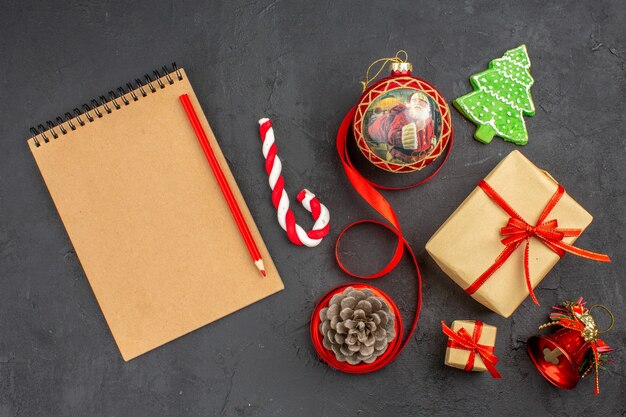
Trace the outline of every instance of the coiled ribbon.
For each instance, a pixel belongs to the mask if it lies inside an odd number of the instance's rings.
[[[354,166],[348,154],[347,143],[348,135],[357,107],[353,106],[343,119],[337,134],[336,146],[342,165],[351,184],[361,197],[385,219],[389,224],[373,220],[361,220],[348,225],[339,235],[337,239],[335,253],[339,267],[347,274],[353,277],[363,279],[375,279],[383,276],[392,271],[398,264],[406,249],[415,268],[417,283],[416,299],[417,298],[416,308],[411,327],[403,342],[394,349],[382,355],[379,359],[365,367],[360,368],[355,372],[354,366],[341,362],[331,364],[336,368],[345,372],[360,373],[372,372],[381,369],[397,358],[409,342],[416,328],[422,305],[422,279],[418,263],[413,251],[404,237],[397,215],[390,204],[376,188],[388,190],[400,190],[415,187],[428,181],[437,174],[447,159],[453,142],[453,131],[451,134],[445,157],[438,168],[426,178],[415,184],[403,187],[390,187],[379,185],[363,177]],[[353,227],[366,223],[373,224],[383,227],[392,232],[398,238],[392,258],[383,268],[376,272],[368,275],[361,275],[353,273],[344,265],[339,256],[339,244],[345,233]],[[398,332],[398,337],[402,337],[402,332]]]

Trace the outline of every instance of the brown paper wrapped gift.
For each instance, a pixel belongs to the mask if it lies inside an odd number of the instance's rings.
[[[482,372],[488,371],[480,355],[475,353],[473,360],[473,365],[471,369],[467,369],[472,351],[461,347],[456,347],[452,339],[449,339],[444,361],[445,365],[461,369]],[[483,347],[495,347],[497,327],[483,323],[477,343]],[[469,335],[474,335],[476,325],[476,321],[472,320],[454,320],[450,328],[454,333],[458,333],[461,328],[465,329]]]
[[[477,187],[442,225],[427,243],[426,249],[443,271],[465,290],[492,266],[505,247],[502,242],[501,230],[510,219],[509,214],[489,197],[483,189]],[[518,151],[513,151],[504,159],[483,180],[496,192],[524,219],[533,225],[538,221],[542,213],[558,188],[558,183],[546,172],[538,168]],[[504,317],[509,317],[529,294],[525,277],[524,260],[525,245],[521,244],[501,266],[471,295],[477,301]],[[545,220],[557,219],[559,228],[584,230],[592,221],[592,216],[565,192]],[[529,241],[529,284],[535,288],[561,257],[533,235]],[[561,239],[563,243],[572,244],[577,237],[567,235]],[[605,257],[608,262],[606,255],[592,254]]]

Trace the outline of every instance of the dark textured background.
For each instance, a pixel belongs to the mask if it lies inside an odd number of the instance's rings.
[[[623,1],[506,2],[412,1],[375,3],[318,1],[128,2],[71,0],[60,2],[4,1],[0,17],[0,344],[0,416],[305,416],[626,415],[624,253],[626,93],[626,8]],[[424,250],[425,242],[485,174],[515,146],[496,139],[486,147],[471,138],[475,127],[453,110],[456,141],[450,161],[435,180],[415,190],[388,195],[420,260],[424,277],[424,308],[414,339],[396,362],[376,374],[353,376],[337,373],[318,360],[309,341],[308,320],[315,301],[330,288],[350,281],[336,266],[332,248],[338,231],[351,221],[375,215],[349,186],[334,150],[334,136],[344,113],[358,98],[364,70],[373,59],[407,49],[417,74],[433,83],[450,100],[469,91],[468,76],[485,69],[489,61],[526,42],[532,62],[536,116],[527,120],[530,142],[522,151],[538,165],[549,170],[596,219],[577,243],[583,247],[611,254],[615,262],[605,265],[567,255],[538,287],[539,308],[528,299],[508,321],[477,304],[440,271]],[[287,290],[127,363],[123,363],[27,145],[28,128],[173,60],[185,68],[285,282]],[[618,325],[605,339],[616,348],[615,360],[601,376],[601,397],[593,398],[592,380],[584,380],[574,392],[558,391],[541,378],[527,357],[525,341],[546,318],[550,305],[580,295],[613,308]],[[310,250],[292,246],[277,226],[266,183],[256,121],[264,113],[274,118],[288,189],[292,196],[304,185],[314,190],[331,210],[333,233],[318,247]],[[443,366],[445,343],[439,320],[481,319],[498,327],[497,347],[503,380]],[[392,239],[377,230],[365,229],[352,233],[348,256],[363,268],[380,265],[391,250]],[[414,274],[406,259],[396,271],[375,283],[389,292],[408,315],[414,307]],[[390,175],[376,170],[373,178],[388,182]]]

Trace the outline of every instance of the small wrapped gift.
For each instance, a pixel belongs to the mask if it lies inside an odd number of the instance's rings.
[[[504,317],[509,317],[528,295],[537,303],[533,290],[566,252],[598,261],[609,262],[608,256],[577,248],[571,245],[592,220],[592,216],[566,193],[563,188],[546,172],[538,168],[518,151],[514,151],[503,159],[442,225],[426,244],[426,249],[443,271],[475,299],[493,311]]]
[[[445,365],[469,371],[488,372],[495,378],[502,378],[494,366],[499,362],[494,353],[497,328],[479,321],[469,320],[454,320],[450,328],[442,321],[442,331],[449,337],[446,350],[445,361]]]

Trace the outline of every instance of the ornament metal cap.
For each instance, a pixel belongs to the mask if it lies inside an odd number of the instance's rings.
[[[402,73],[406,73],[411,72],[413,68],[411,63],[407,62],[392,62],[391,65],[391,72],[394,73],[398,73],[396,72]]]

